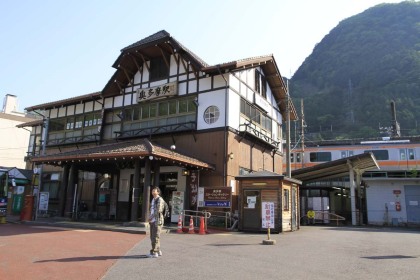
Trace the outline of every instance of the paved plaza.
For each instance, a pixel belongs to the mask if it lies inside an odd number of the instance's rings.
[[[306,226],[295,232],[271,235],[271,239],[276,239],[276,245],[262,245],[262,241],[267,239],[267,235],[259,234],[236,233],[201,235],[178,234],[172,233],[164,235],[162,239],[163,256],[157,259],[149,259],[144,257],[151,246],[146,238],[115,263],[103,278],[107,280],[116,279],[141,279],[163,279],[324,279],[420,279],[420,232],[410,230],[373,228],[335,227],[314,227]]]
[[[144,234],[144,228],[132,228],[124,232],[123,226],[113,225],[89,224],[53,222],[49,223],[26,222],[0,225],[0,279],[27,279],[28,274],[34,279],[102,279],[106,280],[123,279],[301,279],[419,279],[420,271],[420,230],[401,228],[305,226],[298,231],[271,235],[271,239],[276,241],[276,245],[262,245],[263,241],[268,239],[266,234],[233,232],[215,233],[205,235],[181,233],[166,228],[161,240],[163,256],[158,258],[146,258],[150,248],[149,236]]]

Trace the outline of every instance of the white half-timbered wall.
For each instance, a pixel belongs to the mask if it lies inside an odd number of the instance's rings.
[[[141,65],[141,74],[139,70],[133,77],[133,85],[126,87],[123,94],[105,98],[104,103],[104,109],[118,108],[137,104],[136,90],[140,88],[146,88],[153,87],[176,81],[178,84],[178,92],[179,96],[186,95],[197,95],[199,104],[197,114],[197,130],[202,130],[218,128],[226,126],[239,130],[239,126],[245,122],[240,116],[240,99],[244,98],[253,105],[255,96],[259,94],[255,90],[255,70],[262,72],[260,67],[242,70],[231,73],[224,73],[223,76],[219,75],[211,77],[202,72],[198,72],[199,79],[197,80],[192,68],[185,60],[183,64],[181,58],[176,54],[171,56],[170,61],[170,69],[169,78],[158,81],[149,82],[149,73],[145,64]],[[102,106],[99,102],[91,101],[79,104],[52,109],[46,114],[51,118],[56,118],[93,112],[94,111],[100,111]],[[270,88],[267,83],[266,101],[269,105],[267,115],[272,118],[272,138],[275,140],[282,137],[278,133],[277,126],[282,123],[282,118],[274,97]],[[220,113],[219,119],[215,123],[209,124],[204,121],[204,112],[210,106],[218,106]],[[225,90],[226,82],[228,83],[229,89]],[[224,114],[227,107],[227,115]]]

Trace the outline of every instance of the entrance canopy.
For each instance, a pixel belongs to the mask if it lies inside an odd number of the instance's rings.
[[[142,139],[134,141],[127,141],[103,145],[82,149],[47,155],[36,156],[31,158],[31,162],[38,164],[45,164],[61,166],[62,165],[73,162],[92,165],[113,162],[126,162],[131,161],[137,158],[143,159],[147,157],[152,160],[158,160],[165,163],[173,165],[211,170],[216,169],[213,165],[192,157],[182,154],[170,149],[165,148],[159,145],[154,144],[146,139]]]
[[[379,166],[373,153],[365,153],[345,158],[316,165],[316,166],[305,168],[295,170],[291,172],[292,178],[294,178],[306,182],[317,181],[327,179],[338,178],[346,176],[350,176],[349,175],[351,169],[358,173],[362,173],[365,171],[373,169],[379,169]]]

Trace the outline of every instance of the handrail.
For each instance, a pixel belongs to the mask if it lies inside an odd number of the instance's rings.
[[[338,215],[334,213],[331,213],[327,211],[313,211],[315,212],[315,216],[314,221],[316,224],[316,220],[327,220],[325,219],[336,221],[336,225],[338,226],[338,222],[340,221],[344,221],[346,220],[345,217]],[[309,218],[307,217],[309,216],[305,215],[301,217],[301,219],[304,218]],[[324,216],[326,215],[327,217]]]
[[[198,223],[197,219],[203,217],[204,217],[205,225],[205,230],[207,230],[207,220],[211,217],[211,213],[205,210],[204,211],[188,210],[184,210],[180,212],[183,217],[184,220],[186,216],[190,217],[195,218],[195,222],[196,226]],[[185,224],[183,220],[182,222],[184,224]],[[187,214],[190,213],[192,214]]]

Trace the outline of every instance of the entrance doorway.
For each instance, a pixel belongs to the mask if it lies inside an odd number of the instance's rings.
[[[243,218],[243,229],[247,230],[258,230],[261,226],[261,194],[259,190],[244,190],[243,200],[242,202],[244,206],[243,209],[244,212],[242,216]]]

